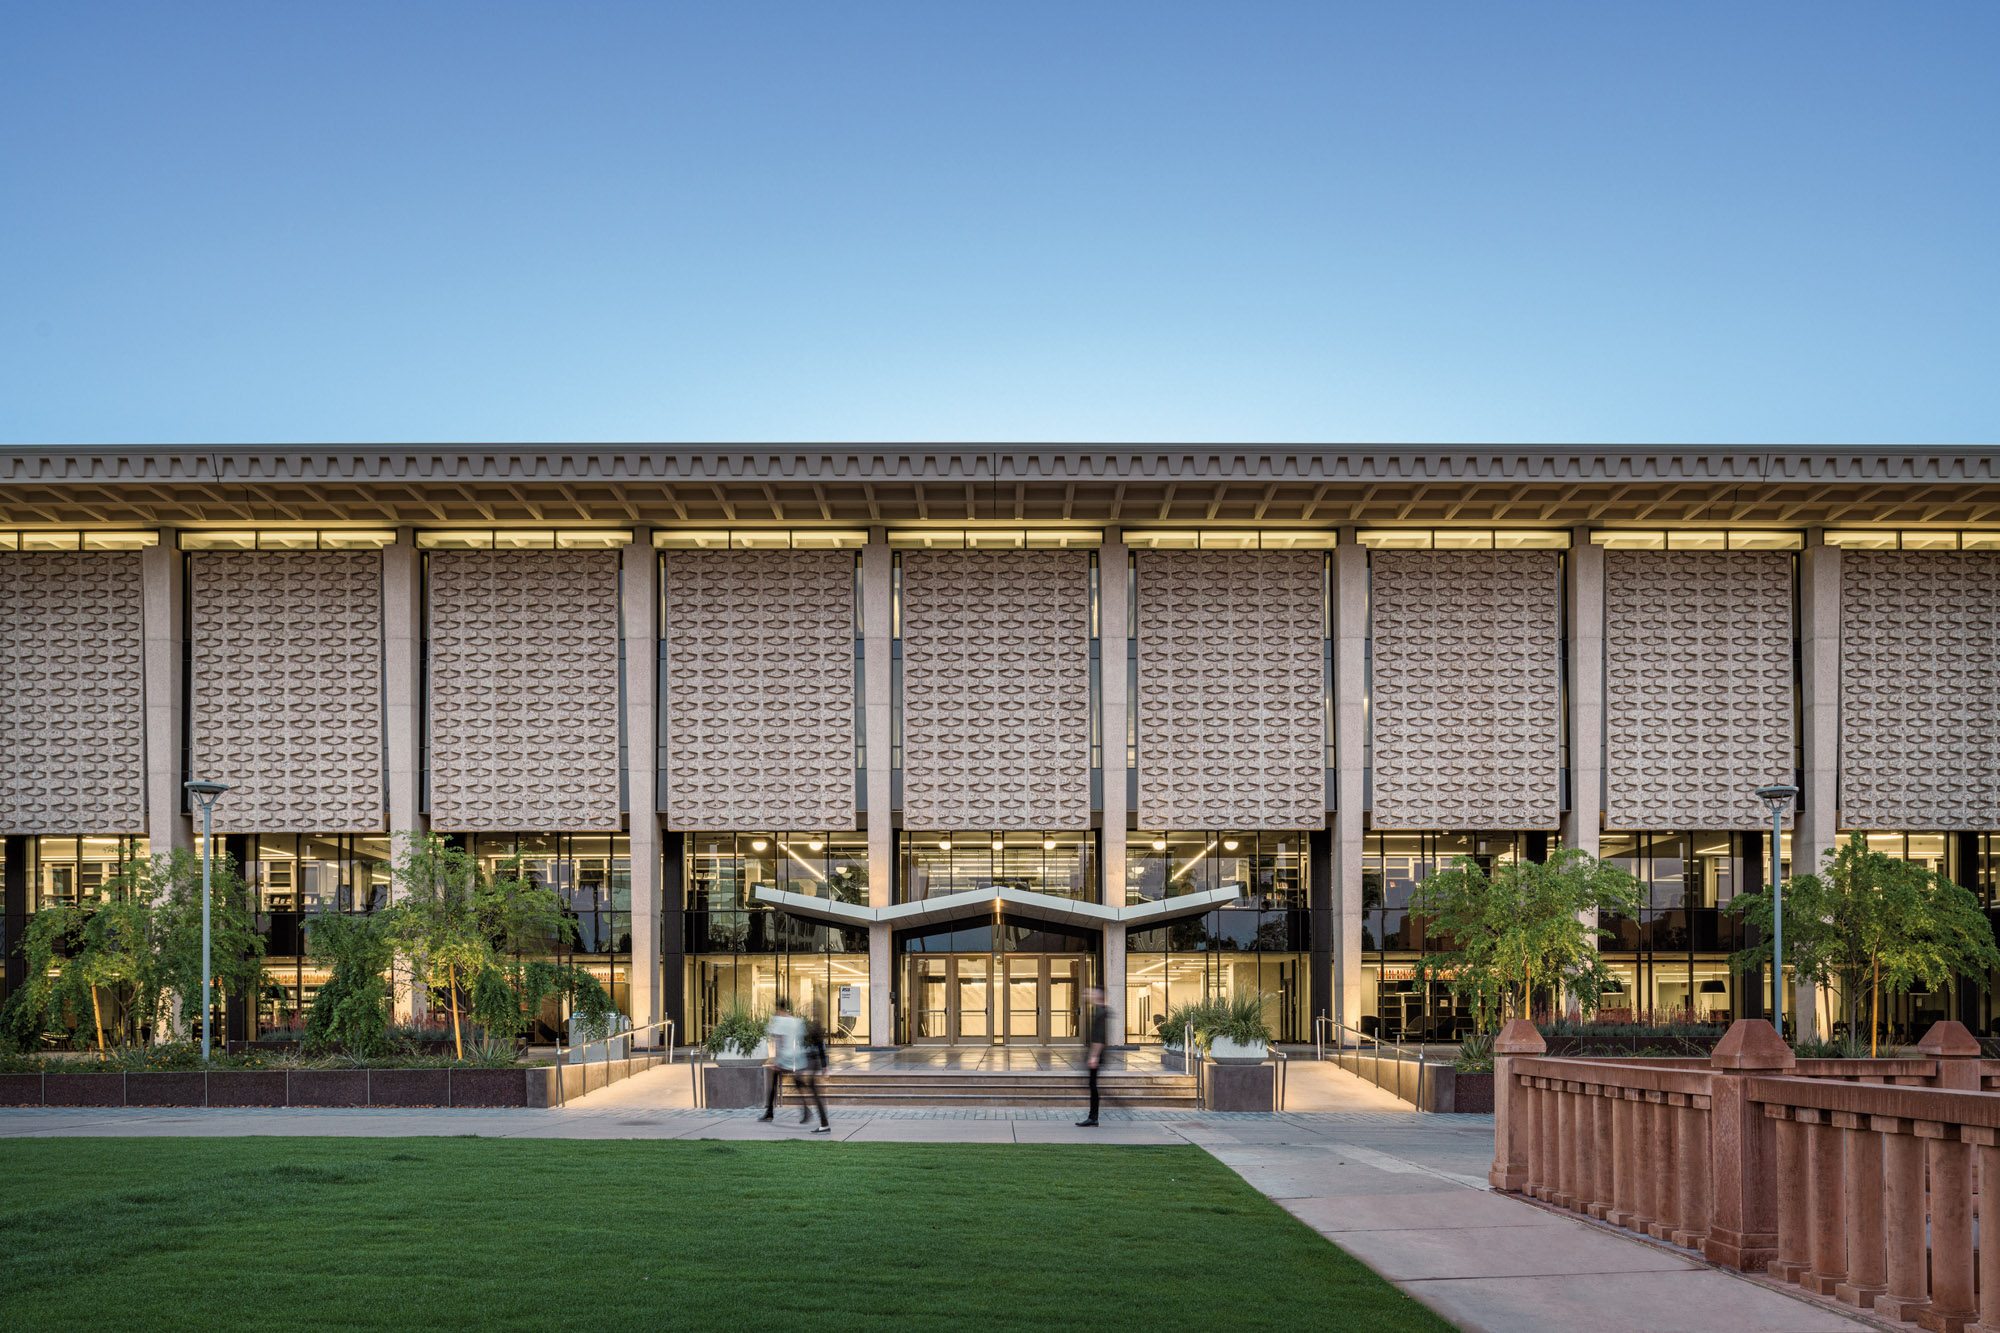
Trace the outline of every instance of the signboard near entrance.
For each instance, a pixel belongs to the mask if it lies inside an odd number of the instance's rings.
[[[854,985],[843,985],[838,988],[837,1004],[839,1017],[844,1018],[858,1018],[860,1011],[860,996],[859,987]]]

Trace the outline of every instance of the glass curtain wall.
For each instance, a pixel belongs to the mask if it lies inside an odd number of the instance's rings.
[[[562,943],[551,940],[541,956],[558,963],[573,963],[594,974],[620,1012],[630,1013],[631,909],[630,841],[627,836],[600,834],[485,833],[464,835],[467,847],[484,876],[492,876],[513,856],[521,857],[521,874],[538,887],[554,890],[563,916],[574,928],[573,938]],[[553,1039],[568,1019],[560,1000],[552,998],[541,1017],[542,1030],[530,1034],[531,1039]]]
[[[1761,887],[1745,884],[1746,868],[1742,843],[1756,834],[1684,833],[1606,833],[1600,843],[1600,856],[1631,873],[1640,882],[1640,909],[1637,917],[1605,916],[1601,925],[1614,934],[1601,945],[1616,988],[1604,995],[1600,1015],[1604,1021],[1724,1024],[1736,1016],[1742,980],[1730,971],[1728,957],[1748,943],[1742,921],[1725,910],[1738,892]]]
[[[1526,855],[1527,834],[1409,832],[1369,834],[1364,843],[1361,1025],[1363,1030],[1392,1040],[1455,1040],[1473,1028],[1471,1007],[1453,995],[1444,980],[1421,981],[1416,965],[1429,953],[1450,951],[1452,944],[1426,918],[1417,888],[1431,875],[1448,868],[1460,857],[1470,857],[1489,872]]]
[[[700,1041],[729,1009],[738,1005],[767,1013],[782,995],[802,1013],[817,1012],[831,1040],[859,1044],[869,1041],[867,930],[822,923],[780,911],[756,899],[760,887],[862,904],[868,901],[866,834],[846,832],[696,832],[686,835],[684,944],[687,955],[685,982],[690,1042]]]
[[[307,917],[320,912],[370,913],[388,905],[391,873],[390,840],[385,836],[267,834],[242,838],[243,871],[257,922],[267,941],[263,977],[256,1000],[252,1038],[287,1039],[301,1035],[311,1001],[329,974],[328,969],[307,955],[303,928]]]
[[[107,885],[130,864],[147,860],[149,841],[144,837],[116,836],[42,836],[28,839],[28,881],[31,886],[27,907],[30,915],[44,906],[83,907],[101,898]]]
[[[1310,1040],[1310,928],[1308,908],[1309,865],[1307,832],[1197,832],[1133,833],[1128,840],[1125,904],[1134,905],[1219,889],[1234,889],[1241,895],[1236,905],[1127,934],[1126,1038],[1135,1042],[1159,1041],[1158,1023],[1175,1007],[1209,996],[1231,999],[1250,993],[1262,996],[1266,1020],[1279,1041]]]
[[[1870,850],[1940,875],[1973,893],[1985,906],[1989,922],[2000,928],[2000,834],[1985,832],[1869,832],[1864,835]],[[1993,986],[2000,976],[1993,976],[1984,990],[1975,984],[1935,991],[1915,990],[1885,998],[1883,1016],[1885,1039],[1916,1041],[1933,1022],[1954,1017],[1981,1037],[2000,1037],[2000,1005],[1996,1005]],[[1851,1005],[1843,996],[1831,996],[1834,1032],[1843,1034],[1851,1026],[1864,1033],[1868,1022],[1867,996],[1857,996]]]
[[[1001,887],[1088,901],[1098,901],[1095,838],[1093,832],[912,832],[899,833],[901,851],[898,902],[922,901],[964,891],[989,891]]]

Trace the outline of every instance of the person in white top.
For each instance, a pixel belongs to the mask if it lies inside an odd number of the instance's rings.
[[[767,1024],[766,1034],[772,1054],[768,1070],[766,1109],[760,1120],[773,1121],[775,1105],[783,1078],[790,1074],[796,1088],[803,1094],[810,1093],[819,1106],[821,1122],[814,1132],[829,1132],[825,1109],[814,1081],[808,1075],[809,1052],[806,1021],[792,1013],[788,1000],[781,997],[777,1002],[774,1015]],[[802,1120],[809,1118],[802,1107]]]

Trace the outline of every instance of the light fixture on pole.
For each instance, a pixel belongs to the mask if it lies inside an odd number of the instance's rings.
[[[1772,985],[1774,1026],[1782,1038],[1784,1030],[1783,974],[1782,888],[1780,874],[1780,844],[1783,818],[1798,794],[1798,788],[1787,784],[1776,784],[1758,788],[1756,794],[1769,808],[1772,818],[1772,830],[1769,860],[1769,875],[1772,900],[1773,942],[1773,976]]]
[[[202,921],[201,1054],[204,1065],[210,1060],[212,1005],[211,951],[212,821],[213,804],[230,788],[228,784],[206,781],[187,781],[183,787],[199,805],[202,817]]]

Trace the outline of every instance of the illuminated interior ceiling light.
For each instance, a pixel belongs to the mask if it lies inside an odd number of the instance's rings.
[[[939,839],[937,845],[940,850],[949,851],[953,845],[948,837]]]
[[[999,836],[995,836],[991,839],[990,846],[993,851],[1000,851],[1004,849],[1004,839]]]
[[[808,842],[809,851],[819,852],[824,849],[825,845],[824,840],[814,839]]]
[[[762,852],[768,848],[768,841],[763,838],[757,838],[752,840],[751,844],[753,851]]]
[[[1045,851],[1053,851],[1057,846],[1057,840],[1052,837],[1043,839],[1042,846]]]
[[[1226,838],[1222,841],[1222,846],[1225,851],[1232,852],[1236,851],[1240,844],[1238,839],[1232,837]]]
[[[1168,846],[1166,838],[1160,837],[1152,840],[1151,845],[1152,850],[1164,852]]]

